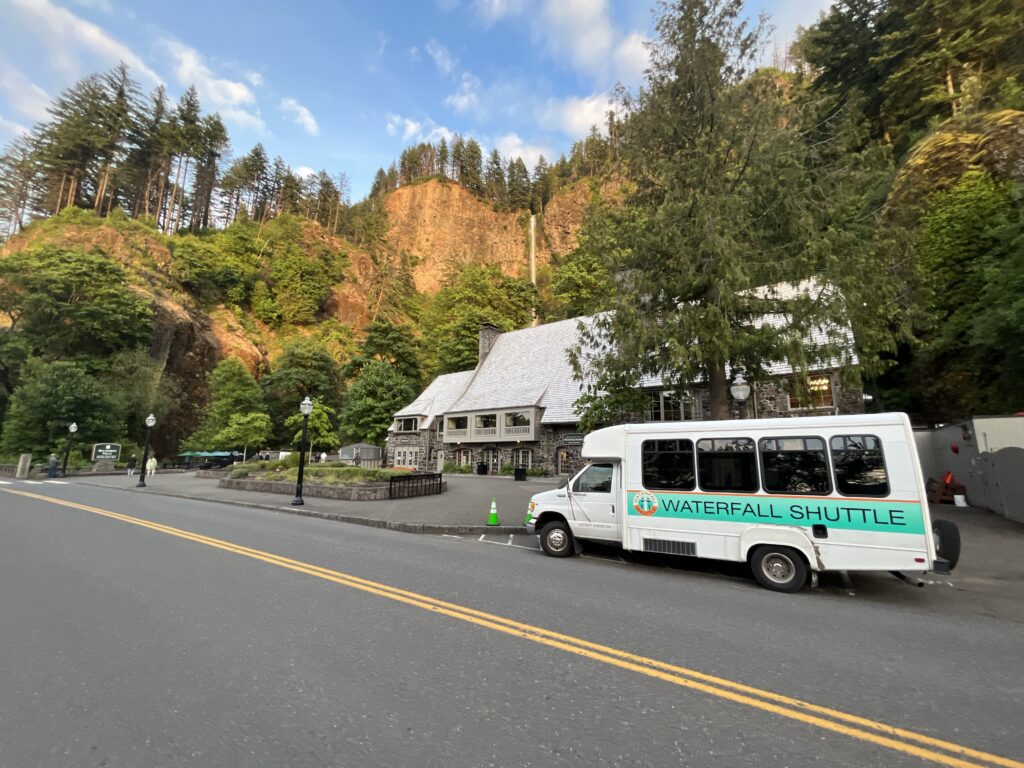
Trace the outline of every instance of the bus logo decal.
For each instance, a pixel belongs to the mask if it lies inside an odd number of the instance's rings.
[[[633,507],[638,514],[645,516],[652,516],[657,512],[659,504],[657,496],[653,493],[649,491],[642,491],[634,495],[633,503]]]

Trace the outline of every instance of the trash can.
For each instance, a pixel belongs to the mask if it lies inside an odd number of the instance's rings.
[[[476,466],[476,473],[479,475],[488,475],[488,467],[487,463],[483,462],[478,462]]]
[[[514,481],[525,481],[527,476],[527,472],[526,467],[522,466],[516,466],[514,470]]]

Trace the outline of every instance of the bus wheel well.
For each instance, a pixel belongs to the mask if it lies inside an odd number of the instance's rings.
[[[753,555],[759,547],[779,547],[794,551],[798,554],[808,568],[812,568],[811,562],[805,552],[798,546],[791,544],[780,544],[772,542],[757,542],[748,547],[745,557],[748,566],[752,564]]]
[[[538,533],[547,525],[552,522],[561,522],[566,523],[568,522],[562,514],[554,512],[543,512],[536,518],[535,529]]]

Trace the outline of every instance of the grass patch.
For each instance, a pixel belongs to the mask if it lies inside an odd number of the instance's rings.
[[[409,475],[407,471],[365,468],[342,465],[315,465],[304,468],[304,483],[321,485],[354,485],[373,482],[383,482],[395,476]],[[273,468],[258,474],[246,473],[249,478],[278,482],[297,483],[298,471],[297,467],[282,467]]]

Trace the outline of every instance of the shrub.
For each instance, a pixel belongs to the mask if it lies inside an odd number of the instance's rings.
[[[548,475],[548,471],[543,467],[534,467],[527,470],[527,475],[535,477],[546,476]]]
[[[472,472],[472,467],[469,465],[464,465],[451,462],[445,462],[443,469],[443,473],[454,474],[466,474]]]
[[[501,465],[499,471],[499,475],[506,475],[510,476],[514,474],[514,470],[515,468],[513,464],[509,463]]]

